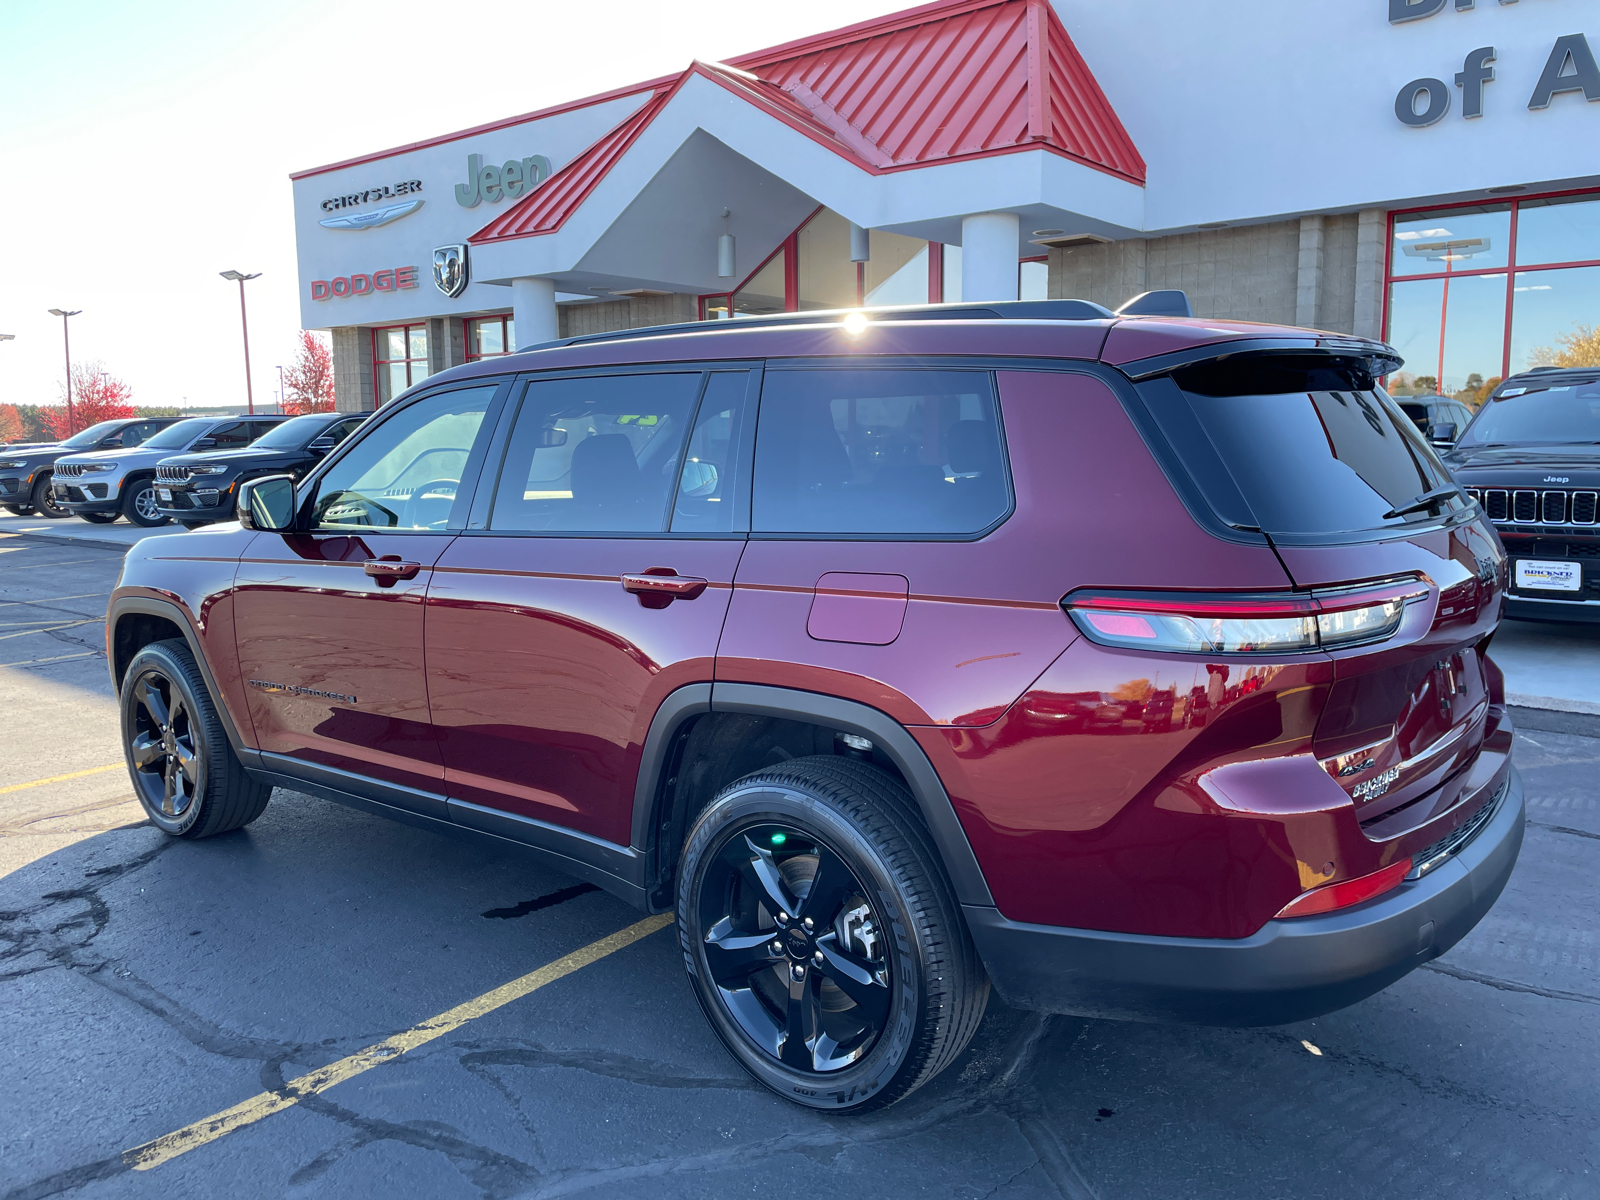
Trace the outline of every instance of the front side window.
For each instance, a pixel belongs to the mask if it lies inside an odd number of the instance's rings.
[[[256,423],[243,421],[216,426],[207,436],[212,440],[214,449],[231,449],[243,447],[249,444],[260,428]]]
[[[981,371],[815,369],[769,371],[762,389],[753,484],[753,527],[757,532],[866,535],[927,534],[966,535],[982,532],[1006,515],[1010,502],[995,395],[990,373]]]
[[[526,387],[499,479],[489,527],[499,531],[660,533],[666,528],[668,502],[680,480],[682,451],[705,376],[697,371],[536,380]]]
[[[460,486],[471,451],[482,430],[484,417],[499,383],[488,384],[438,393],[408,404],[340,459],[318,483],[312,510],[312,529],[323,531],[382,529],[445,532],[460,494]]]

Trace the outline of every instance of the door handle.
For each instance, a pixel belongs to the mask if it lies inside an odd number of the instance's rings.
[[[376,559],[368,560],[363,564],[365,573],[376,580],[380,587],[392,587],[397,580],[408,580],[414,578],[420,570],[420,564],[416,562],[404,561],[397,555],[386,555]]]
[[[649,608],[666,608],[674,599],[691,600],[701,595],[709,585],[705,578],[680,576],[672,568],[651,567],[640,573],[620,576],[624,591],[637,595],[642,606]]]

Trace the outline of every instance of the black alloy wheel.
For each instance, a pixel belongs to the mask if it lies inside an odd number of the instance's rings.
[[[143,527],[155,527],[169,523],[171,519],[160,510],[155,492],[155,482],[153,476],[134,480],[128,484],[125,491],[122,506],[123,515],[133,524]]]
[[[50,473],[43,473],[37,479],[31,494],[31,505],[34,513],[43,518],[52,519],[66,518],[70,514],[55,501],[52,489],[52,477]]]
[[[121,725],[124,751],[136,795],[152,823],[170,835],[201,838],[239,828],[261,815],[272,789],[249,778],[234,752],[188,645],[175,640],[149,644],[133,655],[121,687]]]
[[[685,845],[678,885],[679,929],[691,981],[703,1010],[726,1046],[754,1077],[779,1095],[812,1108],[838,1112],[862,1111],[895,1102],[948,1066],[972,1038],[986,1002],[989,985],[928,837],[900,781],[873,766],[839,756],[799,758],[731,784],[699,815]]]

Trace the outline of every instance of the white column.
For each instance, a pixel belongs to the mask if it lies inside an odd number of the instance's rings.
[[[516,350],[524,349],[559,338],[559,324],[553,280],[539,277],[519,277],[511,280],[513,317],[515,324]]]
[[[1019,216],[1008,213],[987,213],[965,216],[962,222],[962,301],[1000,301],[1017,299],[1020,234]]]
[[[1387,252],[1387,213],[1382,209],[1361,210],[1358,220],[1354,333],[1360,337],[1379,338],[1382,334],[1384,269]]]

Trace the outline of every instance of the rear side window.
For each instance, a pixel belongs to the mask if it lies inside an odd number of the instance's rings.
[[[757,430],[752,523],[757,532],[874,535],[921,534],[968,535],[984,531],[1007,513],[1010,502],[995,395],[988,371],[892,369],[802,369],[768,371],[763,386]]]
[[[1358,362],[1331,357],[1275,356],[1199,365],[1142,385],[1139,389],[1171,445],[1224,521],[1283,539],[1317,539],[1426,522],[1465,503],[1458,495],[1395,517],[1388,515],[1451,481],[1416,422],[1387,396]]]
[[[528,384],[516,418],[496,492],[489,528],[502,531],[660,533],[666,529],[669,499],[678,485],[682,451],[705,376],[699,371],[536,380]]]

